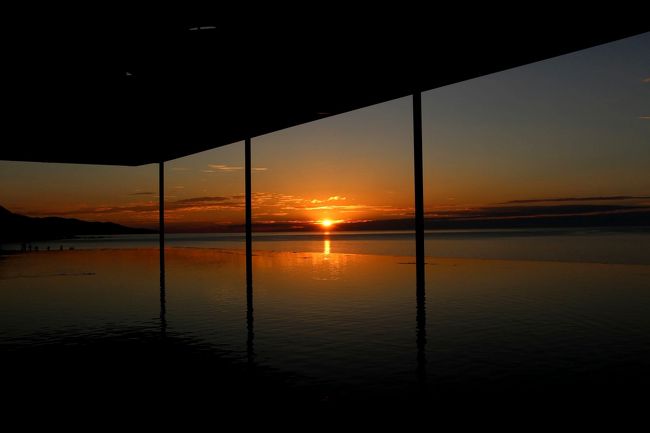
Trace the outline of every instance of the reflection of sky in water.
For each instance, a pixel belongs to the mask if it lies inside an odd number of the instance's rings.
[[[447,231],[429,232],[425,234],[426,255],[432,257],[520,260],[540,260],[632,264],[650,264],[650,231],[646,228],[620,228],[616,229],[552,229]],[[319,233],[269,233],[255,234],[252,248],[256,251],[288,251],[327,254],[327,239],[330,243],[330,254],[337,253],[400,256],[414,256],[414,233],[406,232],[359,233],[351,232],[330,232],[329,234]],[[36,243],[42,251],[49,247],[58,250],[61,244],[64,249],[135,248],[156,248],[158,244],[157,235],[119,235],[98,238],[93,237]],[[171,234],[166,236],[167,247],[183,247],[237,249],[244,250],[244,238],[242,234]],[[20,244],[1,245],[2,249],[20,251]]]
[[[427,260],[427,345],[428,373],[438,386],[463,380],[464,372],[472,370],[473,383],[535,372],[565,372],[575,376],[617,364],[622,358],[637,365],[650,365],[650,266],[553,262],[432,258]],[[253,258],[255,305],[255,359],[261,364],[300,375],[323,386],[350,386],[360,390],[396,390],[416,380],[416,308],[413,258],[337,253],[337,238],[321,238],[319,252],[257,252]],[[51,344],[59,338],[119,330],[131,326],[158,326],[159,303],[158,252],[154,249],[45,252],[0,257],[0,343],[17,342],[28,345],[46,337]],[[245,257],[242,252],[199,248],[169,248],[166,254],[166,297],[168,333],[192,337],[216,345],[246,359],[246,310]]]

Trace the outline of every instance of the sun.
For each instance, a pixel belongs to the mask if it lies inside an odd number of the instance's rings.
[[[334,223],[332,220],[328,219],[323,219],[320,223],[323,228],[331,228]]]

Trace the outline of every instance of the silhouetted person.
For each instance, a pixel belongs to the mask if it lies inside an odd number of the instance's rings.
[[[28,245],[29,252],[30,251],[31,253],[32,249],[32,246],[30,242]]]
[[[47,246],[46,249],[48,251],[50,251],[50,246]]]
[[[39,249],[39,247],[38,246],[34,246],[34,251],[38,251]]]
[[[59,247],[60,251],[63,251],[63,245],[60,245],[60,249]]]

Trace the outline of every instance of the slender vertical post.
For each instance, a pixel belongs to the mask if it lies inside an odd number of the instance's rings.
[[[249,137],[245,141],[245,209],[246,251],[246,267],[247,285],[252,287],[252,203],[251,180],[251,141]]]
[[[426,399],[426,314],[425,281],[425,259],[424,236],[424,214],[422,136],[422,125],[421,92],[413,93],[413,125],[414,147],[415,209],[416,251],[416,332],[417,354],[417,375],[422,397]]]
[[[160,248],[161,254],[165,255],[164,254],[165,229],[164,222],[165,224],[164,215],[164,162],[159,162],[159,238]],[[161,266],[163,263],[161,260]]]
[[[161,331],[162,336],[165,337],[166,327],[166,304],[165,281],[165,253],[164,249],[165,237],[164,214],[164,198],[165,194],[164,185],[164,162],[159,162],[159,245],[160,267],[160,309]]]
[[[252,267],[252,210],[251,165],[251,141],[249,137],[245,141],[245,205],[246,255],[246,273],[247,295],[247,355],[248,361],[251,365],[254,360],[254,339],[253,306],[253,290]]]
[[[413,121],[414,151],[415,209],[416,250],[416,267],[418,287],[421,287],[424,291],[425,271],[425,263],[424,259],[425,255],[424,240],[424,210],[423,187],[423,169],[422,146],[422,133],[421,92],[413,93]]]

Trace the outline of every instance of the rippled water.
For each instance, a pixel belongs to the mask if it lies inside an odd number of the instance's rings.
[[[532,393],[636,387],[648,382],[641,377],[650,363],[650,264],[590,263],[574,261],[516,260],[428,257],[425,314],[416,319],[415,276],[412,256],[337,253],[336,238],[321,239],[319,251],[295,251],[289,243],[285,252],[257,250],[254,257],[252,304],[247,306],[244,256],[242,250],[180,247],[166,249],[163,305],[158,250],[151,248],[124,248],[48,251],[0,256],[0,343],[5,354],[45,348],[38,356],[49,356],[53,347],[61,357],[60,349],[110,341],[111,355],[132,356],[131,350],[154,341],[170,341],[196,353],[213,353],[233,364],[252,365],[282,376],[287,389],[307,389],[316,401],[351,401],[372,398],[407,399],[424,389],[427,396],[454,396]]]

